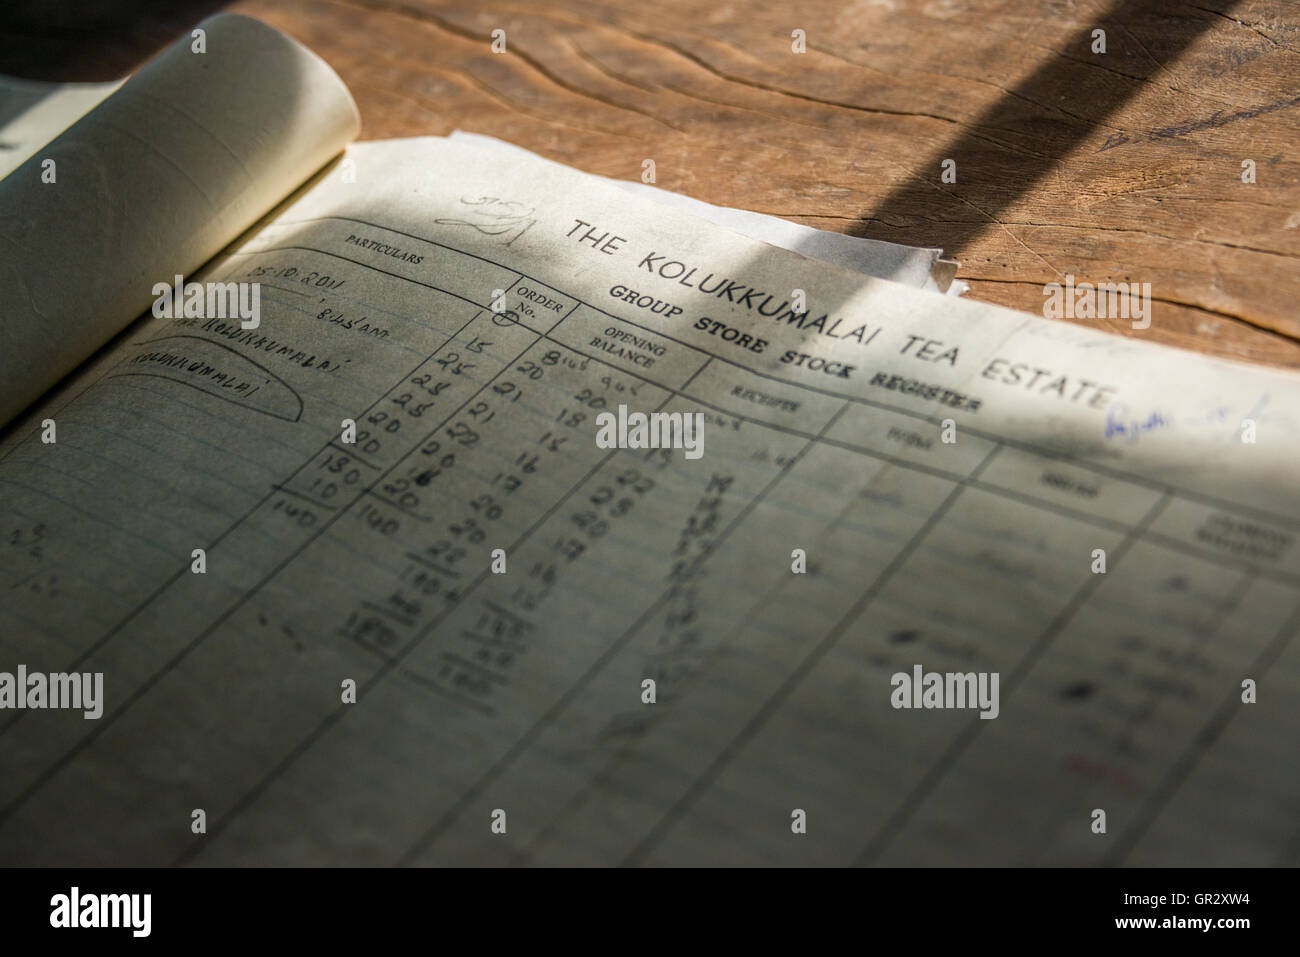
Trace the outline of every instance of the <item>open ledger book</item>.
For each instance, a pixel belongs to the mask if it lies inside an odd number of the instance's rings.
[[[345,88],[320,59],[256,21],[227,15],[205,22],[206,52],[183,40],[0,182],[0,415],[9,423],[0,453],[0,863],[1274,864],[1300,854],[1297,720],[1300,713],[1299,378],[1103,334],[854,273],[753,239],[553,163],[442,137],[355,144],[358,116]],[[619,410],[702,420],[697,451],[598,444],[597,422]],[[257,293],[256,316],[152,308],[176,278]]]

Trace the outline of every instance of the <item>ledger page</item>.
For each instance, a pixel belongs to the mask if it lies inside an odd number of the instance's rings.
[[[101,715],[68,707],[0,710],[0,862],[54,864],[1284,864],[1297,858],[1300,560],[1297,554],[1300,379],[861,276],[756,242],[554,165],[434,138],[357,145],[200,278],[262,284],[261,328],[219,318],[146,319],[1,446],[0,660],[31,673],[102,675]],[[637,415],[680,413],[681,432],[636,430]],[[57,442],[42,442],[42,419],[57,422]]]

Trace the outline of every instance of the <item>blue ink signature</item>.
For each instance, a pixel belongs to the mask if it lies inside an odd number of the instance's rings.
[[[1107,410],[1104,437],[1108,439],[1120,436],[1130,442],[1136,442],[1141,435],[1173,426],[1173,422],[1158,411],[1153,411],[1144,418],[1136,417],[1129,418],[1128,409],[1123,405],[1116,405]]]

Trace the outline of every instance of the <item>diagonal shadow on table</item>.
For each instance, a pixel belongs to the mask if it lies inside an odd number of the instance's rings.
[[[1213,27],[1222,27],[1235,2],[1213,2],[1202,8],[1167,0],[1116,0],[1101,16],[1077,31],[1025,79],[965,127],[965,131],[915,167],[911,178],[895,187],[878,207],[862,215],[847,232],[855,236],[941,247],[956,256],[1059,165],[1062,160],[1152,81],[1153,77]],[[956,161],[956,184],[941,183],[941,165],[947,158]],[[1094,29],[1104,29],[1107,53],[1092,53]],[[1157,62],[1152,47],[1157,48],[1163,62]],[[971,215],[959,216],[964,206]]]

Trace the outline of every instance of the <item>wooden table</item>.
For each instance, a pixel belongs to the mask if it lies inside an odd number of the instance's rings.
[[[1125,320],[1078,320],[1132,335],[1230,357],[1300,368],[1300,7],[1280,0],[1198,4],[1045,0],[815,0],[793,3],[566,0],[545,4],[418,0],[240,0],[227,8],[261,18],[317,50],[342,75],[361,106],[365,139],[447,133],[456,128],[494,135],[586,171],[636,179],[648,157],[656,163],[657,185],[713,203],[767,212],[813,226],[916,245],[939,245],[960,261],[973,298],[1041,313],[1044,283],[1064,280],[1151,282],[1154,304],[1152,327],[1139,333]],[[59,79],[104,79],[124,73],[220,4],[199,0],[145,16],[111,0],[97,0],[70,13],[18,2],[0,43],[0,71]],[[940,182],[943,160],[956,160],[957,183]],[[492,52],[491,33],[505,30],[506,53]],[[1093,52],[1095,28],[1105,30],[1105,53]],[[795,30],[806,35],[806,53],[792,51]],[[1254,161],[1255,183],[1242,182],[1245,160]]]

